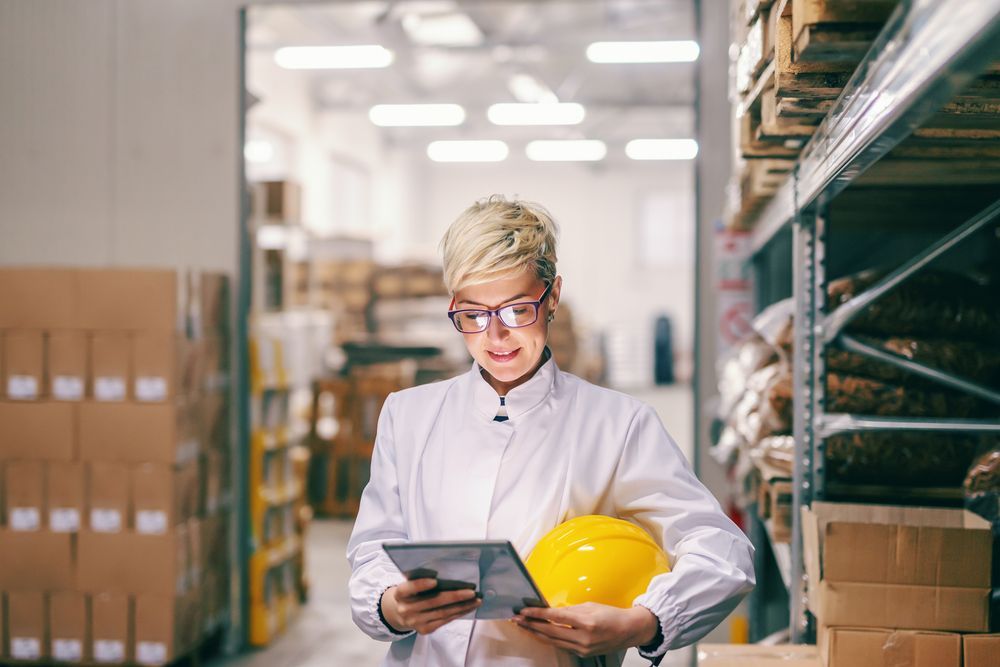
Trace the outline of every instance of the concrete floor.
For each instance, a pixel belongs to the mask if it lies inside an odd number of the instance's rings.
[[[209,662],[207,667],[328,667],[332,666],[377,667],[387,649],[386,644],[372,640],[358,630],[351,620],[347,588],[349,572],[345,551],[352,524],[346,520],[317,520],[312,524],[307,543],[307,566],[311,583],[310,601],[301,611],[287,632],[266,649],[253,651],[236,657]],[[691,452],[691,394],[689,388],[675,387],[633,393],[654,407],[677,442],[686,453]],[[682,650],[670,654],[661,664],[665,667],[685,667],[691,664],[691,650]],[[650,664],[631,650],[626,658],[625,667],[637,667]]]

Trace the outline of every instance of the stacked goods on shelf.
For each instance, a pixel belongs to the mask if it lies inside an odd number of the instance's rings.
[[[879,300],[849,324],[850,333],[867,345],[991,387],[1000,386],[1000,350],[990,336],[1000,323],[1000,310],[991,296],[991,289],[956,274],[926,272]],[[720,373],[721,413],[728,422],[717,451],[723,460],[743,452],[743,473],[752,462],[763,483],[761,498],[785,497],[793,465],[791,343],[790,302],[780,302],[761,315],[755,324],[759,332],[743,343],[735,355],[723,364]],[[859,432],[832,435],[826,439],[826,469],[830,483],[887,487],[920,487],[912,493],[956,500],[959,496],[958,488],[975,456],[1000,444],[996,435],[905,431]],[[834,348],[827,351],[825,406],[827,412],[900,417],[985,418],[995,414],[995,405],[850,350]],[[828,291],[832,309],[875,281],[877,273],[868,272],[831,282]],[[768,503],[762,503],[761,510],[770,511]],[[787,538],[787,530],[774,530]]]
[[[305,306],[309,305],[310,267],[303,250],[305,231],[301,226],[301,188],[296,182],[281,180],[250,183],[250,225],[254,246],[252,265],[254,312],[275,311],[294,306]]]
[[[994,661],[1000,649],[1000,636],[986,634],[990,628],[991,564],[992,536],[989,523],[966,510],[814,502],[811,508],[803,510],[803,541],[808,582],[808,607],[817,618],[820,655],[826,667],[852,667],[856,665],[930,665],[950,667],[992,664],[983,657],[986,650]]]
[[[727,224],[734,228],[749,228],[792,171],[800,152],[835,105],[837,99],[897,6],[899,0],[867,0],[863,2],[839,2],[835,0],[777,0],[773,2],[735,2],[732,23],[735,57],[732,69],[731,98],[736,108],[734,133],[737,167],[726,196]],[[1000,105],[995,68],[974,83],[861,178],[869,185],[892,185],[900,182],[938,184],[950,176],[962,183],[994,183],[999,169],[995,142],[1000,136],[997,120]]]
[[[291,389],[284,360],[286,355],[282,341],[255,333],[250,339],[251,429],[249,475],[252,552],[249,561],[250,612],[249,641],[252,646],[266,646],[283,631],[299,608],[306,583],[302,550],[308,517],[300,513],[304,493],[299,450],[290,412]]]
[[[368,321],[372,300],[372,282],[376,274],[376,265],[370,257],[360,257],[349,259],[314,260],[313,267],[316,292],[313,302],[315,306],[335,312],[335,343],[366,338],[370,328]]]
[[[226,389],[229,352],[226,277],[218,274],[185,274],[170,270],[0,269],[0,500],[0,592],[7,621],[0,656],[23,662],[79,662],[164,664],[195,649],[228,616],[229,434]]]
[[[320,380],[315,383],[310,442],[314,464],[310,473],[309,498],[318,512],[328,516],[354,517],[357,513],[362,492],[369,479],[371,461],[380,413],[389,394],[404,388],[413,381],[405,363],[355,367],[347,377]]]

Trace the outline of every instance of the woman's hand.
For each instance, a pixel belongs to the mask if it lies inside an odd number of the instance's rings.
[[[413,630],[420,634],[428,634],[448,623],[469,613],[481,604],[481,600],[475,597],[475,591],[469,589],[445,591],[434,594],[427,593],[437,586],[437,580],[432,578],[410,580],[389,588],[383,594],[381,600],[381,609],[385,619],[393,629],[402,632]]]
[[[546,608],[526,607],[512,620],[540,640],[583,657],[602,655],[636,646],[644,646],[655,638],[659,629],[659,621],[653,613],[641,606],[625,609],[594,603],[587,603],[563,608]]]

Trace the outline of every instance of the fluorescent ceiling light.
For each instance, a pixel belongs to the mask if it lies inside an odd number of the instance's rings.
[[[460,125],[464,122],[466,115],[462,106],[455,104],[382,104],[371,107],[368,118],[376,125],[384,127],[403,126],[417,127],[422,126],[455,126]]]
[[[628,142],[625,148],[626,155],[633,160],[693,160],[698,154],[698,143],[692,139],[636,139]]]
[[[244,156],[247,161],[253,163],[268,163],[274,156],[274,148],[272,144],[265,140],[248,140],[244,147]]]
[[[527,157],[534,161],[598,161],[604,158],[607,151],[604,142],[597,140],[537,140],[529,143],[526,148]]]
[[[585,110],[583,106],[577,103],[533,104],[509,103],[500,103],[489,106],[487,113],[489,120],[496,125],[574,125],[579,123],[585,118]]]
[[[286,69],[359,69],[388,67],[393,61],[394,53],[379,45],[350,45],[344,46],[286,47],[277,50],[274,57],[277,64]]]
[[[621,42],[597,42],[590,44],[587,48],[586,53],[589,60],[596,63],[653,63],[692,62],[698,59],[699,53],[699,46],[695,41],[643,41]]]
[[[427,154],[430,159],[437,162],[499,162],[505,160],[509,153],[508,146],[503,141],[495,140],[444,140],[431,142],[427,148]]]
[[[523,73],[519,73],[511,76],[508,80],[508,89],[515,98],[522,103],[543,103],[552,104],[558,102],[558,98],[550,88],[531,75]]]
[[[403,28],[410,40],[416,44],[424,46],[448,46],[452,47],[477,46],[483,43],[483,35],[479,28],[466,14],[459,12],[446,13],[448,14],[430,15],[421,15],[417,13],[409,13],[403,18],[402,23]]]

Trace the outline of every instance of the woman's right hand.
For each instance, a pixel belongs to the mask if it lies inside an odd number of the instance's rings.
[[[475,591],[468,589],[445,591],[429,596],[427,592],[435,588],[438,580],[431,578],[410,580],[386,589],[381,598],[382,614],[391,627],[398,631],[415,631],[420,634],[429,634],[444,625],[471,612],[481,604],[481,600],[475,596]]]

